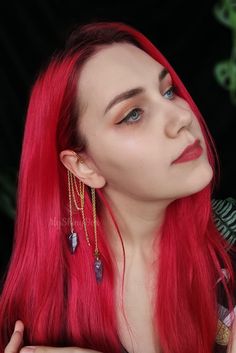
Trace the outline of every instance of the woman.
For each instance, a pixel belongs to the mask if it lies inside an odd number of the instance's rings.
[[[123,23],[91,23],[80,27],[72,33],[63,52],[54,56],[46,69],[40,75],[33,89],[27,116],[19,176],[18,207],[14,249],[0,304],[1,348],[6,353],[27,352],[104,352],[167,353],[205,353],[226,351],[228,340],[219,345],[218,309],[220,287],[227,304],[223,306],[229,318],[226,334],[228,339],[233,318],[234,295],[233,290],[233,269],[227,242],[217,228],[212,205],[211,195],[216,181],[214,144],[199,111],[182,83],[169,63],[144,35]]]

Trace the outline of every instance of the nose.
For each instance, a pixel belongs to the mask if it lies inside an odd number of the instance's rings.
[[[194,118],[194,115],[189,106],[184,102],[184,104],[173,104],[173,102],[168,101],[167,104],[168,102],[166,109],[166,117],[165,122],[166,120],[165,131],[166,135],[171,138],[175,138],[182,130],[190,130],[190,127]]]

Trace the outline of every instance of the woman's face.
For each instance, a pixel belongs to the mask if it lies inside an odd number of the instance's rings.
[[[170,76],[159,63],[142,50],[128,43],[117,43],[102,48],[86,62],[81,72],[78,85],[78,97],[83,108],[79,121],[80,132],[85,135],[88,143],[86,151],[90,165],[105,179],[104,190],[108,193],[120,193],[138,200],[149,201],[174,199],[192,194],[201,190],[211,181],[213,173],[206,154],[206,147],[199,123],[186,101],[176,95],[172,88],[172,81]],[[172,163],[188,145],[199,139],[204,153],[197,159],[176,164]]]

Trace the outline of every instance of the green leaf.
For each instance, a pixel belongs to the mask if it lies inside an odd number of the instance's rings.
[[[11,168],[8,167],[3,170],[1,170],[0,175],[0,211],[5,214],[12,219],[16,218],[15,217],[16,191],[16,179],[17,173],[15,169]]]
[[[215,16],[220,22],[226,26],[234,29],[235,27],[236,29],[236,12],[235,1],[233,0],[224,0],[219,3],[216,4],[213,9],[213,12]]]
[[[16,218],[15,217],[15,210],[12,198],[7,194],[5,193],[1,193],[0,196],[0,211],[6,214],[12,219]]]

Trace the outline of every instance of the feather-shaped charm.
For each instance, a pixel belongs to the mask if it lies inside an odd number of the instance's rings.
[[[72,254],[74,254],[77,247],[79,243],[78,236],[76,232],[71,232],[73,233],[69,234],[68,239],[69,247]]]
[[[103,272],[103,268],[102,261],[98,258],[96,258],[94,264],[94,268],[96,279],[97,282],[101,282],[102,280]]]

